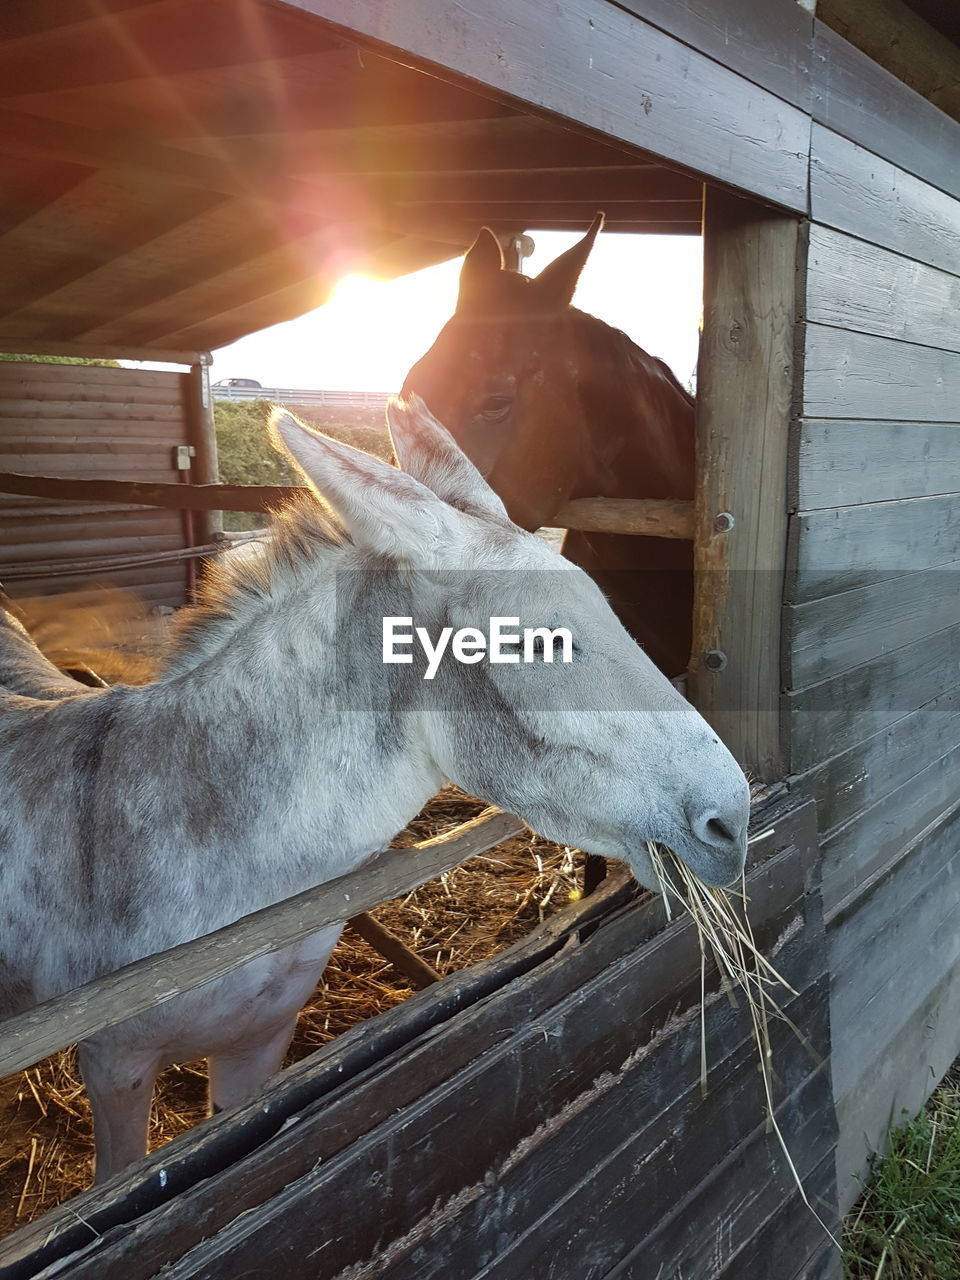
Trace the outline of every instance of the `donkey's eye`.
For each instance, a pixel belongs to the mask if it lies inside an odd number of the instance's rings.
[[[498,422],[504,420],[510,412],[513,402],[512,397],[500,394],[487,396],[479,404],[476,416],[490,422]]]
[[[538,634],[532,637],[531,644],[531,651],[534,656],[542,658],[546,653],[546,644],[545,639],[542,635]],[[562,656],[564,649],[564,641],[560,635],[552,635],[551,640],[551,652],[557,656]],[[576,642],[571,640],[569,646],[571,654],[578,654],[580,650]]]

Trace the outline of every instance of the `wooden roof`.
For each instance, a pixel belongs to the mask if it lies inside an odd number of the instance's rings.
[[[208,350],[319,305],[337,279],[350,270],[392,277],[461,253],[483,223],[501,231],[582,227],[603,207],[611,230],[700,232],[701,186],[696,179],[353,45],[317,19],[259,0],[26,0],[4,7],[0,29],[0,347],[79,343],[94,354],[113,348]]]

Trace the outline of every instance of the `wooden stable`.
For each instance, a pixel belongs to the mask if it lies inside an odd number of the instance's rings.
[[[394,274],[461,252],[483,221],[505,235],[533,227],[582,227],[603,207],[614,230],[704,232],[705,294],[698,404],[699,485],[693,510],[583,500],[556,518],[569,526],[693,536],[697,574],[690,696],[755,775],[788,791],[753,827],[776,831],[753,874],[756,922],[800,992],[795,1017],[828,1059],[829,1074],[784,1040],[782,1121],[827,1224],[855,1199],[867,1156],[902,1110],[915,1111],[960,1051],[958,600],[952,576],[960,559],[960,124],[791,0],[656,0],[384,5],[368,0],[117,0],[63,7],[50,0],[21,13],[17,35],[0,48],[0,168],[11,193],[0,248],[6,292],[0,346],[11,351],[172,356],[200,369],[202,351],[317,304],[344,268]],[[760,1134],[744,1024],[716,1000],[707,1009],[721,1065],[707,1100],[696,1093],[698,963],[686,929],[614,883],[512,952],[437,986],[302,1064],[257,1101],[151,1156],[137,1172],[16,1234],[0,1259],[17,1276],[232,1276],[281,1264],[297,1276],[492,1276],[838,1277],[838,1257],[790,1187],[771,1139]],[[64,476],[38,464],[9,490],[49,503]],[[116,496],[171,508],[188,499],[155,486]],[[213,487],[188,495],[198,511],[227,500]],[[88,1030],[57,1031],[40,1015],[45,1046]]]

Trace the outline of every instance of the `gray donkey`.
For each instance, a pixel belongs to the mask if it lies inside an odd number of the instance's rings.
[[[651,883],[645,840],[665,841],[710,884],[728,883],[742,869],[749,801],[746,781],[729,752],[622,629],[595,584],[536,537],[511,524],[499,499],[421,402],[393,402],[388,415],[401,470],[322,436],[277,410],[275,432],[319,496],[279,516],[275,539],[262,557],[224,566],[187,619],[161,676],[147,686],[83,690],[54,671],[11,616],[0,627],[0,1011],[5,1017],[155,952],[211,932],[245,914],[354,869],[385,846],[446,779],[524,818],[551,840],[626,860],[641,881]],[[98,1182],[144,1154],[154,1078],[169,1063],[208,1056],[212,1109],[232,1106],[257,1091],[282,1062],[299,1011],[314,989],[340,932],[337,925],[81,1043],[81,1067],[94,1115]],[[478,659],[477,636],[496,616],[531,626],[532,644],[496,660]],[[419,642],[389,641],[400,660],[385,662],[387,630],[399,637],[406,625],[411,637],[460,633],[429,678]],[[553,658],[551,627],[570,632],[570,652]]]

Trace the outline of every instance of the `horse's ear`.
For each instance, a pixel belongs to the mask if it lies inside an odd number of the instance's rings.
[[[535,286],[542,302],[550,309],[562,309],[570,305],[581,273],[599,232],[603,226],[605,214],[598,212],[584,237],[543,269],[535,281]]]
[[[498,277],[503,268],[503,255],[501,245],[492,231],[484,226],[466,254],[461,268],[458,301],[456,309],[458,313],[482,308],[488,300],[491,281]]]
[[[421,398],[415,394],[404,400],[394,398],[387,405],[387,416],[395,451],[401,467],[443,501],[462,510],[475,510],[504,519],[508,519],[503,503],[446,430],[430,412]]]
[[[419,480],[368,454],[326,436],[305,425],[286,410],[277,407],[271,416],[271,430],[278,444],[304,474],[310,485],[337,512],[355,545],[403,559],[421,559],[449,547],[456,536],[456,514]]]

